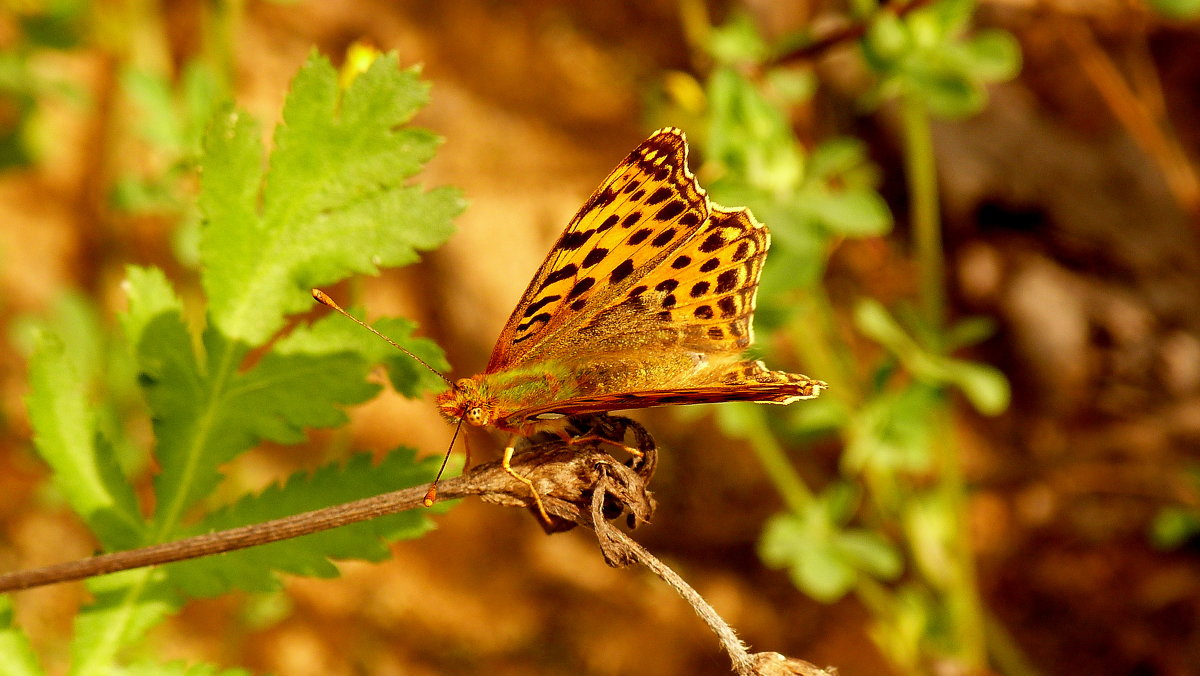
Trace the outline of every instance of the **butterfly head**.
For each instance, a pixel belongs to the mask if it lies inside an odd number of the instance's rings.
[[[457,381],[451,389],[440,394],[435,400],[441,415],[451,422],[463,420],[473,425],[482,427],[493,423],[495,418],[495,400],[487,395],[478,378],[464,378]]]

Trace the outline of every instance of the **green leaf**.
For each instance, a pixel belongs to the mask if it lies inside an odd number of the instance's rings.
[[[161,496],[156,519],[161,525],[175,523],[184,510],[209,493],[220,479],[218,467],[263,440],[292,444],[303,440],[305,427],[333,427],[347,421],[341,406],[360,403],[374,396],[379,388],[365,380],[371,364],[360,352],[378,353],[389,346],[335,314],[308,326],[301,326],[282,339],[249,370],[234,372],[246,348],[227,344],[215,331],[205,332],[203,357],[197,354],[182,317],[182,308],[160,271],[133,268],[126,284],[131,298],[124,322],[131,341],[137,346],[142,381],[154,416],[161,472],[155,478],[156,495]],[[208,363],[213,355],[225,355],[223,363]],[[347,346],[358,346],[359,354]]]
[[[945,379],[958,387],[976,410],[985,415],[998,415],[1008,408],[1011,397],[1010,385],[1005,375],[997,369],[989,365],[956,359],[946,358],[943,363],[945,364]]]
[[[43,334],[30,360],[30,393],[26,400],[37,450],[54,471],[54,484],[107,548],[116,549],[134,546],[140,541],[142,525],[133,491],[104,442],[97,438],[94,410],[84,393],[84,385],[64,352],[61,341],[51,334]]]
[[[944,339],[947,349],[951,351],[961,348],[975,345],[982,342],[995,334],[996,330],[996,321],[989,317],[979,316],[971,316],[959,320],[946,329]]]
[[[811,210],[820,220],[822,225],[834,235],[850,237],[870,237],[883,235],[890,231],[892,224],[891,214],[884,200],[875,190],[867,188],[850,188],[834,192],[826,191],[807,191],[801,198],[805,208]]]
[[[903,568],[903,560],[896,548],[884,539],[880,534],[866,530],[857,529],[844,532],[838,540],[839,547],[854,560],[859,568],[880,579],[892,580],[899,576]]]
[[[1007,408],[1011,394],[1006,377],[994,367],[940,355],[925,350],[910,336],[879,302],[872,299],[863,299],[856,306],[854,312],[856,324],[865,335],[875,340],[892,352],[914,376],[931,383],[953,384],[959,388],[977,410],[987,415],[995,415]]]
[[[398,71],[394,55],[380,58],[342,93],[338,88],[336,72],[326,59],[313,54],[292,83],[266,176],[261,169],[262,150],[255,125],[237,113],[222,115],[207,134],[200,204],[207,220],[200,249],[206,262],[202,279],[210,301],[212,322],[226,338],[252,346],[260,345],[282,326],[284,315],[311,308],[308,288],[359,273],[376,273],[380,266],[394,267],[416,261],[418,251],[434,248],[450,235],[450,219],[462,209],[457,192],[441,188],[427,192],[404,184],[432,155],[438,140],[429,132],[403,126],[427,98],[427,87],[420,82],[415,70]],[[404,214],[403,222],[394,223],[396,214]]]
[[[792,514],[784,514],[773,517],[767,522],[759,544],[759,553],[764,563],[773,568],[786,568],[796,587],[815,599],[827,603],[835,601],[851,589],[857,577],[856,573],[828,538],[828,526],[810,521],[813,516],[802,518]]]
[[[1022,62],[1020,46],[1012,34],[1001,30],[981,31],[963,44],[963,51],[968,61],[969,72],[975,77],[984,81],[995,82],[1010,80],[1019,74]]]
[[[819,180],[837,177],[850,172],[868,161],[866,146],[861,140],[849,137],[835,137],[819,144],[809,153],[807,168],[807,178],[811,180]]]
[[[182,600],[163,583],[165,576],[159,569],[137,569],[90,579],[87,583],[88,590],[93,594],[95,600],[76,617],[74,641],[71,646],[71,675],[86,676],[113,672],[115,660],[122,648],[138,640],[166,616],[182,607]]]
[[[931,412],[940,409],[939,390],[926,384],[915,383],[898,391],[877,396],[862,406],[852,418],[847,431],[848,442],[841,463],[847,474],[873,473],[883,476],[891,476],[899,472],[918,474],[928,471],[932,464],[932,426]]]
[[[38,663],[37,657],[27,636],[13,625],[12,595],[0,595],[0,673],[12,676],[41,676],[45,673]]]
[[[379,561],[389,557],[388,542],[418,537],[434,527],[425,510],[404,512],[301,537],[212,557],[171,564],[165,567],[172,582],[191,596],[210,596],[224,593],[234,588],[253,591],[268,591],[278,587],[274,572],[325,577],[335,576],[337,572],[330,559],[360,559]],[[193,533],[208,532],[261,522],[420,484],[431,480],[439,464],[439,458],[429,458],[417,464],[413,450],[401,449],[391,453],[379,464],[374,463],[369,454],[358,454],[343,464],[327,465],[312,473],[296,473],[282,485],[274,485],[257,495],[244,498],[236,504],[211,515],[195,526]]]
[[[933,115],[954,119],[972,115],[982,109],[986,102],[986,94],[981,84],[966,76],[957,70],[938,66],[939,67],[915,67],[908,69],[904,75],[904,88],[909,96],[919,99]]]
[[[904,57],[912,49],[912,37],[906,24],[891,12],[877,12],[872,16],[861,44],[865,58],[870,66],[877,71],[884,72],[890,68],[891,64]]]
[[[717,63],[734,65],[759,62],[767,55],[768,47],[756,28],[752,18],[746,12],[735,12],[724,25],[712,29],[707,46],[709,53]]]

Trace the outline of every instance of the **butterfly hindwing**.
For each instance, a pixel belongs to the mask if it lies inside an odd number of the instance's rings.
[[[822,382],[787,373],[794,379],[786,382],[740,384],[736,386],[723,385],[638,392],[631,392],[578,397],[516,412],[509,419],[513,424],[523,420],[536,421],[542,416],[564,416],[645,408],[667,405],[684,405],[741,401],[763,403],[788,404],[798,400],[816,397],[824,386]]]

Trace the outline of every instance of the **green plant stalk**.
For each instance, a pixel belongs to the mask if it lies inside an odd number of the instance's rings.
[[[836,350],[832,347],[844,343],[836,328],[833,309],[828,297],[822,288],[802,289],[795,301],[795,311],[787,329],[795,355],[804,372],[831,385],[830,390],[821,393],[822,398],[831,396],[843,402],[848,410],[855,410],[862,403],[864,396],[859,385],[859,379],[852,368],[846,350]]]
[[[914,95],[908,94],[900,98],[905,149],[905,167],[911,206],[911,228],[919,270],[919,286],[920,302],[926,318],[935,334],[945,326],[944,261],[933,146],[929,116],[923,102]],[[940,352],[942,346],[938,345],[936,351]]]
[[[932,587],[945,589],[960,659],[968,670],[982,669],[986,664],[986,631],[978,589],[966,515],[968,503],[966,488],[952,428],[953,420],[948,407],[944,405],[934,415],[935,434],[933,451],[937,473],[936,489],[952,513],[948,515],[953,523],[951,549],[953,570],[950,579],[941,584],[931,580]],[[921,100],[911,93],[900,98],[905,149],[905,163],[912,214],[911,224],[919,269],[921,305],[934,335],[939,335],[945,324],[944,260],[940,225],[936,173],[929,114]],[[944,344],[927,346],[930,350],[940,354],[944,351]]]
[[[770,479],[788,507],[794,514],[803,514],[814,502],[813,494],[800,477],[791,463],[785,451],[769,428],[765,413],[755,407],[758,419],[757,424],[750,426],[744,436],[749,442]]]

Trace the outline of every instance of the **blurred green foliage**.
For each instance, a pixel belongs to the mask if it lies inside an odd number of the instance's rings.
[[[939,247],[918,247],[913,260],[924,281],[920,297],[891,308],[870,297],[859,298],[846,316],[836,311],[821,284],[833,250],[848,239],[886,236],[893,218],[876,188],[880,177],[859,140],[831,137],[807,148],[795,135],[792,115],[819,89],[814,72],[791,56],[811,42],[811,35],[787,35],[768,45],[747,15],[735,14],[720,26],[691,26],[697,52],[707,56],[703,78],[689,84],[681,73],[666,79],[666,101],[656,114],[664,120],[686,118],[698,129],[706,184],[717,203],[748,206],[771,230],[773,245],[763,272],[756,323],[771,365],[802,371],[831,384],[819,399],[794,405],[782,426],[752,405],[722,405],[716,415],[726,434],[749,441],[779,491],[785,509],[767,521],[758,546],[764,564],[786,570],[799,590],[825,603],[853,593],[876,617],[872,637],[901,674],[931,673],[936,663],[950,661],[968,672],[1007,661],[989,645],[966,537],[966,494],[951,424],[957,393],[983,415],[1005,411],[1010,395],[1007,379],[994,367],[950,355],[990,336],[993,325],[983,317],[944,322],[942,262]],[[932,151],[927,145],[929,116],[953,118],[975,114],[987,104],[986,84],[1014,77],[1020,66],[1020,51],[1009,33],[972,30],[973,1],[937,0],[900,11],[867,2],[856,3],[863,30],[857,44],[861,67],[873,77],[859,95],[860,111],[887,105],[904,107],[910,201],[934,206],[906,219],[931,242],[939,242]],[[807,486],[789,457],[822,436],[838,438],[844,448],[839,475],[826,477],[824,486]],[[864,359],[863,345],[875,344],[874,358]]]

